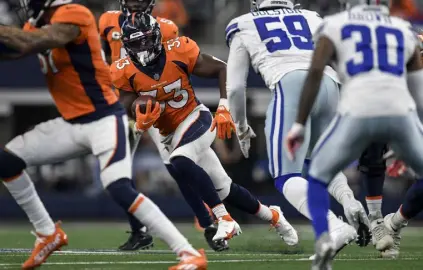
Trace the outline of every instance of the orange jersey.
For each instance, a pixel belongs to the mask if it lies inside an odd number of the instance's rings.
[[[57,8],[50,21],[51,24],[58,23],[70,24],[79,26],[80,30],[80,34],[77,39],[62,48],[55,48],[39,55],[40,64],[43,72],[46,76],[49,90],[62,117],[67,120],[76,119],[83,116],[89,116],[93,113],[98,116],[109,114],[118,103],[118,99],[112,90],[112,86],[109,69],[103,57],[100,39],[97,31],[97,27],[95,19],[93,15],[86,7],[76,4],[67,4]],[[35,29],[26,23],[23,30],[30,31]]]
[[[199,101],[196,99],[193,88],[190,82],[190,77],[198,58],[200,50],[196,43],[192,40],[186,37],[179,37],[164,44],[164,51],[159,57],[154,67],[141,67],[137,66],[127,57],[113,63],[111,67],[112,80],[115,87],[122,91],[133,91],[141,95],[150,95],[160,102],[162,109],[161,115],[154,126],[159,129],[162,135],[167,135],[175,131],[181,122],[199,105]]]
[[[125,20],[125,16],[123,15],[121,11],[109,11],[101,15],[99,22],[99,28],[100,34],[103,39],[108,42],[111,50],[111,58],[112,62],[116,61],[122,58],[126,57],[126,52],[122,45],[120,38],[121,38],[121,26]],[[176,38],[178,35],[178,28],[172,21],[159,17],[155,17],[160,26],[163,42]]]

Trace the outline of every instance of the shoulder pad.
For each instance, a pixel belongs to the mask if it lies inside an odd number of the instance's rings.
[[[159,17],[156,17],[157,22],[159,23],[162,35],[163,41],[165,42],[169,40],[177,38],[179,34],[179,29],[177,25],[172,21],[171,20]]]
[[[95,22],[94,17],[90,10],[83,6],[78,4],[65,4],[67,5],[60,6],[53,15],[51,19],[51,23],[65,23],[72,24],[80,26],[87,26]]]
[[[128,69],[132,64],[129,58],[127,57],[114,62],[110,65],[110,71],[112,83],[114,87],[120,90],[128,91],[132,91],[132,87],[131,86],[127,74],[128,76]]]
[[[99,23],[99,31],[102,38],[106,39],[108,34],[113,28],[118,27],[119,22],[119,18],[121,14],[121,11],[108,11],[104,13],[100,16]]]

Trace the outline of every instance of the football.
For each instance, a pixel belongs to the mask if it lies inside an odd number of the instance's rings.
[[[132,115],[135,119],[136,115],[135,111],[136,109],[136,105],[139,104],[139,111],[144,114],[145,114],[147,106],[147,103],[150,99],[152,102],[152,109],[154,109],[154,104],[155,106],[156,101],[153,97],[146,95],[145,95],[137,98],[132,104],[132,109],[131,107]]]

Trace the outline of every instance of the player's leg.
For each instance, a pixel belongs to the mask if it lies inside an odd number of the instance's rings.
[[[1,150],[0,155],[0,176],[4,181],[5,185],[16,201],[24,211],[33,225],[37,236],[42,241],[37,241],[30,258],[24,264],[24,268],[31,268],[39,265],[45,261],[50,254],[62,246],[67,244],[67,236],[60,228],[59,224],[55,225],[47,212],[38,195],[31,180],[24,170],[28,166],[35,166],[62,161],[70,157],[77,156],[88,151],[76,143],[72,125],[68,123],[61,118],[57,118],[38,125],[33,129],[15,138],[6,145],[5,149]]]
[[[343,206],[345,215],[349,223],[354,226],[358,233],[357,244],[361,246],[367,246],[371,239],[370,228],[370,222],[363,206],[359,201],[355,199],[354,194],[349,185],[346,177],[343,172],[339,172],[334,178],[328,187],[328,192]],[[321,84],[320,91],[311,113],[311,133],[309,149],[313,149],[318,140],[327,128],[336,114],[339,98],[339,88],[337,83],[328,76],[324,76]]]
[[[385,177],[386,163],[383,157],[387,150],[387,145],[382,143],[373,143],[363,152],[359,160],[359,171],[360,171],[367,189],[366,202],[369,213],[369,217],[371,224],[370,226],[372,234],[372,241],[377,250],[382,251],[393,245],[393,240],[383,222],[382,207],[382,200],[383,186]]]
[[[131,214],[129,212],[125,211],[128,217],[128,221],[131,229],[129,237],[126,242],[119,246],[118,249],[124,251],[132,251],[142,249],[142,250],[147,249],[153,246],[153,239],[151,235],[145,232],[146,228],[144,224],[143,224],[136,218]],[[135,181],[131,182],[133,188],[136,189]],[[134,132],[132,132],[133,137],[135,142],[136,138]]]
[[[295,121],[301,91],[302,83],[305,79],[307,71],[297,71],[286,74],[274,91],[274,96],[267,111],[265,131],[269,161],[269,166],[270,172],[275,181],[275,186],[278,191],[283,194],[290,204],[296,208],[301,214],[310,219],[310,215],[307,203],[307,180],[302,177],[302,172],[304,160],[308,151],[308,147],[310,139],[310,121],[307,122],[307,126],[306,137],[303,146],[298,150],[295,161],[291,161],[288,157],[287,153],[282,144],[287,133]],[[338,219],[334,213],[329,212],[330,227],[333,234],[333,238],[337,239],[340,249],[345,246],[345,242],[349,242],[356,238],[356,234],[355,229]]]
[[[233,182],[224,169],[214,151],[210,147],[202,153],[203,154],[198,164],[205,170],[212,180],[215,188],[218,192],[220,199],[226,203],[270,223],[276,230],[282,239],[289,245],[296,245],[298,242],[298,236],[295,230],[284,217],[282,212],[278,206],[266,206],[260,203],[256,197],[243,187]]]
[[[366,127],[366,121],[354,119],[350,117],[337,115],[323,135],[320,138],[313,151],[308,180],[308,190],[307,194],[308,200],[308,205],[313,226],[316,236],[316,256],[314,260],[314,265],[327,264],[327,258],[336,253],[336,240],[328,236],[330,224],[328,221],[329,199],[328,186],[338,172],[342,170],[351,162],[358,157],[367,145],[368,141],[368,134],[363,131]],[[334,151],[340,154],[333,155]]]
[[[183,176],[190,186],[199,194],[201,198],[212,210],[218,221],[218,230],[213,240],[218,240],[229,239],[233,236],[241,233],[240,227],[232,218],[227,211],[218,194],[209,175],[198,164],[203,152],[210,147],[215,138],[215,132],[211,132],[210,129],[212,118],[210,111],[204,105],[200,105],[179,126],[174,133],[171,144],[169,145],[170,153],[170,162],[178,173]]]
[[[147,131],[154,142],[165,165],[169,173],[177,183],[180,190],[185,199],[192,209],[195,215],[198,219],[200,226],[205,229],[212,225],[213,221],[208,210],[204,204],[201,199],[192,187],[186,181],[183,176],[179,175],[177,171],[171,164],[169,160],[169,152],[164,144],[160,141],[161,137],[158,129],[154,128],[151,128]]]
[[[412,112],[408,116],[398,120],[393,125],[391,133],[394,134],[394,141],[389,143],[392,148],[399,158],[411,167],[419,176],[423,175],[423,127],[416,113]],[[397,258],[400,250],[400,242],[401,238],[400,234],[403,227],[407,226],[408,220],[414,218],[417,214],[423,210],[423,178],[420,178],[408,191],[399,210],[394,214],[387,215],[384,220],[386,226],[391,233],[394,239],[394,247],[382,252],[382,256],[388,258]]]
[[[132,170],[132,164],[129,146],[128,135],[128,124],[126,114],[106,117],[93,123],[84,125],[84,132],[89,141],[87,142],[91,147],[93,154],[97,156],[100,162],[101,178],[103,185],[117,203],[124,209],[136,217],[141,223],[145,224],[150,231],[168,244],[171,249],[181,258],[181,265],[189,264],[193,264],[197,266],[203,266],[207,264],[204,255],[194,249],[185,238],[150,199],[139,193],[131,186]]]
[[[165,165],[169,173],[173,178],[176,182],[185,200],[194,212],[197,221],[202,228],[204,228],[204,235],[206,240],[208,244],[212,249],[216,251],[220,251],[227,250],[229,247],[227,241],[213,241],[213,237],[214,237],[217,231],[217,226],[213,223],[213,219],[208,209],[198,194],[188,183],[183,176],[180,175],[170,162],[169,159],[170,155],[166,147],[161,141],[161,136],[158,130],[159,129],[151,128],[148,131],[150,136],[154,142]]]

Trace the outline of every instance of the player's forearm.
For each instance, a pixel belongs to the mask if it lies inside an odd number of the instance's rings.
[[[31,42],[31,37],[28,36],[27,33],[20,29],[12,27],[6,26],[0,26],[0,43],[7,49],[15,51],[17,55],[22,55],[23,53]]]
[[[302,92],[300,100],[298,113],[297,117],[296,122],[300,124],[305,125],[314,103],[320,87],[321,82],[323,75],[323,69],[310,69],[305,82]]]
[[[227,93],[226,86],[227,76],[226,65],[224,68],[219,71],[218,76],[219,84],[220,98],[227,99]]]
[[[39,29],[32,31],[24,31],[18,28],[5,26],[0,26],[0,43],[2,43],[9,48],[16,50],[21,56],[32,53],[36,53],[59,47],[62,47],[74,39],[79,35],[79,27],[73,25],[63,24],[54,24],[45,29]]]
[[[228,91],[227,91],[229,107],[232,117],[237,127],[246,127],[247,125],[246,106],[246,94],[245,87],[239,87],[235,88],[228,88]]]

